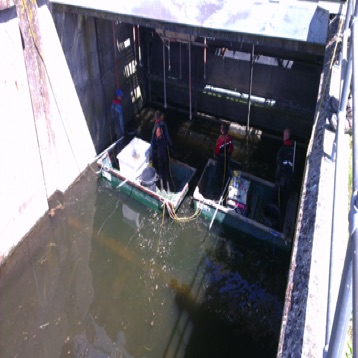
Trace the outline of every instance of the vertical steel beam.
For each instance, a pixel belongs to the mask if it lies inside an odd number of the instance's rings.
[[[337,304],[334,287],[335,287],[336,279],[334,281],[336,261],[336,245],[341,245],[341,226],[339,222],[338,211],[339,196],[335,192],[341,188],[340,172],[341,174],[341,159],[337,159],[337,152],[343,140],[344,132],[344,128],[346,120],[346,110],[352,75],[352,58],[353,48],[351,44],[349,49],[348,60],[344,75],[343,87],[340,99],[338,114],[338,123],[333,146],[331,160],[336,162],[334,182],[333,203],[330,250],[330,261],[329,276],[328,297],[326,323],[326,348],[330,341],[330,339],[336,305]]]
[[[352,21],[351,38],[353,49],[352,58],[357,60],[353,61],[352,88],[352,100],[353,132],[353,189],[354,193],[358,193],[358,121],[358,113],[357,109],[358,103],[358,67],[357,63],[358,57],[358,29],[357,25],[358,17],[358,1],[355,7],[355,13]],[[357,256],[358,250],[358,235],[356,234],[358,230],[358,214],[357,212],[353,221],[352,233],[355,228],[354,235],[352,237],[353,242],[352,244],[353,256],[352,260],[353,268],[353,357],[358,358],[358,260]],[[358,213],[358,203],[355,200],[355,207]]]
[[[179,78],[182,79],[182,44],[180,41],[179,46]]]
[[[248,106],[247,124],[246,127],[246,133],[248,133],[250,124],[250,116],[251,102],[252,84],[253,73],[254,57],[254,44],[252,44],[252,48],[250,60],[250,78],[249,87]]]
[[[192,119],[192,81],[191,64],[191,39],[190,39],[188,44],[189,52],[189,117],[191,121]]]
[[[166,69],[165,52],[165,41],[164,39],[162,40],[163,44],[163,77],[164,95],[164,108],[167,108],[166,88]]]
[[[138,50],[139,64],[141,68],[142,66],[142,56],[141,52],[140,35],[140,27],[141,26],[137,25],[137,29],[138,43]]]
[[[148,33],[146,32],[145,34],[146,38],[147,56],[146,54],[147,64],[147,78],[149,79],[147,83],[148,83],[148,96],[150,102],[152,100],[151,91],[151,80],[150,76],[151,72],[151,58],[152,54],[150,52],[150,42],[148,38]]]
[[[206,37],[204,37],[204,71],[203,78],[205,81],[206,77],[206,65],[207,61],[206,56],[207,55],[206,51],[207,51],[206,47],[207,41],[206,42]]]
[[[168,72],[171,72],[171,57],[170,44],[170,40],[168,43]]]
[[[137,56],[136,41],[136,26],[134,25],[132,26],[133,34],[133,41],[134,57],[134,64],[136,65],[137,60]]]
[[[357,337],[358,331],[357,327],[358,293],[357,281],[358,277],[357,259],[358,239],[358,204],[357,200],[358,186],[358,130],[356,121],[357,117],[356,107],[358,99],[356,92],[356,86],[358,79],[358,68],[353,59],[358,57],[357,37],[358,35],[356,27],[358,8],[356,4],[355,13],[352,23],[351,41],[345,78],[339,110],[337,132],[336,136],[338,144],[342,135],[346,118],[341,113],[345,114],[346,102],[350,88],[351,80],[353,84],[352,90],[353,100],[353,194],[351,202],[351,206],[349,222],[350,226],[349,231],[351,235],[348,243],[346,255],[336,307],[332,329],[330,332],[330,320],[327,314],[327,319],[326,342],[329,342],[327,357],[342,357],[344,352],[349,320],[352,310],[352,299],[354,303],[353,308],[353,358],[358,357]],[[336,240],[334,231],[332,226],[331,260],[334,249],[333,245]],[[336,186],[339,159],[337,159],[336,167],[335,188]],[[331,275],[332,267],[330,267],[330,277]],[[351,21],[348,17],[346,21]],[[328,302],[329,307],[332,302]],[[330,310],[328,306],[327,312]]]

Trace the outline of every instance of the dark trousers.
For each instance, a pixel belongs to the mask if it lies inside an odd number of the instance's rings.
[[[167,155],[163,155],[165,156],[158,156],[156,159],[155,163],[154,163],[158,174],[160,179],[162,179],[164,184],[165,183],[168,182],[169,184],[169,159]]]
[[[230,156],[226,156],[220,153],[217,159],[217,172],[218,184],[221,191],[224,189],[227,180],[229,176],[229,170]]]
[[[276,186],[275,191],[277,205],[280,211],[280,216],[279,227],[282,231],[284,224],[286,215],[287,205],[292,190],[291,186]]]

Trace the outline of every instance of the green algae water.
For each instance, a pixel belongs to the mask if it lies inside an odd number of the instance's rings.
[[[276,357],[290,254],[284,255],[272,246],[264,246],[253,239],[234,232],[225,231],[215,223],[209,231],[209,223],[200,218],[188,223],[175,222],[160,213],[152,211],[120,192],[113,189],[103,180],[97,179],[94,166],[87,170],[65,194],[56,194],[51,201],[51,210],[37,225],[1,269],[0,292],[0,357],[154,357]],[[197,167],[200,174],[207,157],[199,158],[189,145],[177,152],[178,159]],[[178,217],[190,216],[193,212],[190,192],[179,209]]]
[[[112,190],[90,170],[64,195],[59,195],[52,201],[54,210],[39,223],[1,270],[0,349],[2,357],[195,357],[239,356],[274,357],[276,352],[283,304],[288,259],[270,248],[263,250],[256,246],[241,245],[237,234],[223,233],[215,224],[209,232],[207,223],[199,219],[189,223],[176,223],[156,212],[151,211],[123,194]],[[181,206],[178,215],[189,215],[192,209],[189,196]]]

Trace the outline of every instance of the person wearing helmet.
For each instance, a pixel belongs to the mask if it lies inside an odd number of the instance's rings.
[[[151,141],[150,160],[157,172],[160,180],[161,192],[163,190],[165,184],[167,189],[168,194],[170,192],[169,175],[169,148],[172,144],[166,124],[164,120],[164,116],[161,112],[157,111],[155,113],[155,123],[153,128]]]
[[[219,181],[219,186],[223,188],[227,179],[229,175],[229,165],[232,153],[234,148],[233,143],[232,137],[228,133],[229,125],[223,122],[220,127],[220,135],[217,140],[215,150],[215,157],[217,157],[217,173]]]
[[[115,93],[115,97],[112,102],[111,109],[111,113],[114,124],[117,140],[124,136],[125,134],[124,122],[122,106],[121,101],[122,103],[123,92],[119,89],[117,89]]]

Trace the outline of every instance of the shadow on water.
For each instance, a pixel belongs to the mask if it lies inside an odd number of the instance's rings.
[[[104,181],[98,180],[90,169],[66,194],[56,196],[53,200],[51,215],[40,222],[1,270],[0,349],[2,357],[190,357],[244,356],[265,357],[275,356],[283,304],[288,258],[280,257],[268,250],[260,250],[239,244],[236,236],[222,233],[215,225],[208,232],[208,223],[199,220],[189,223],[176,223],[158,213],[151,211],[121,193],[108,188]],[[188,197],[180,208],[180,215],[187,215],[193,210]]]

